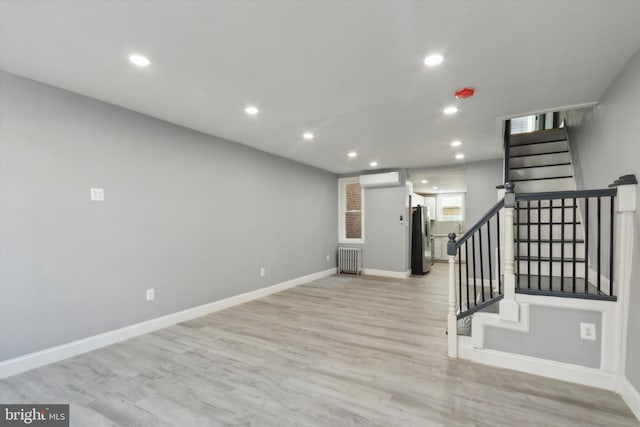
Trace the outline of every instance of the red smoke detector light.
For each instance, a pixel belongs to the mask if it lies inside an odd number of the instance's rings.
[[[455,92],[455,97],[458,99],[463,99],[468,98],[474,95],[474,89],[466,87],[464,88],[459,90]]]

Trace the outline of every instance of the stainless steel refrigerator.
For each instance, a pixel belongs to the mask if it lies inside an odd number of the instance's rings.
[[[423,275],[431,270],[433,258],[433,252],[430,225],[430,217],[429,208],[418,205],[412,209],[412,233],[411,270],[413,275]]]

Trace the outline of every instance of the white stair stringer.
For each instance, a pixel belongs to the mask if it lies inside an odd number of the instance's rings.
[[[459,337],[459,357],[479,363],[515,370],[545,377],[558,379],[609,390],[616,390],[619,365],[619,349],[616,344],[616,320],[621,306],[615,302],[554,297],[534,295],[516,294],[516,301],[519,307],[519,319],[514,322],[501,319],[499,313],[476,312],[472,318],[472,330],[471,337]],[[537,306],[573,310],[595,311],[601,313],[601,329],[597,331],[600,347],[600,366],[595,368],[531,356],[526,354],[511,353],[488,348],[485,344],[485,336],[486,328],[493,328],[530,336],[535,325],[531,324],[530,311]],[[543,346],[549,343],[541,342],[534,344]]]

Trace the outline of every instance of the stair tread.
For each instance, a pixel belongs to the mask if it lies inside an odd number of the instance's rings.
[[[563,137],[564,138],[557,139],[538,141],[529,142],[521,143],[515,143],[517,144],[512,143],[510,144],[510,148],[522,147],[534,145],[545,144],[550,143],[563,142],[568,141],[568,139]],[[512,135],[512,139],[515,136],[517,135]]]
[[[518,133],[510,135],[509,141],[511,145],[515,146],[539,142],[539,143],[552,142],[558,140],[567,140],[566,128],[553,128],[551,129],[546,129],[529,132]]]
[[[527,166],[513,167],[508,168],[511,170],[525,169],[536,168],[548,167],[563,166],[570,166],[572,162],[565,162],[561,163],[548,164],[540,165]]]
[[[536,178],[518,179],[510,179],[511,182],[535,181],[545,180],[560,179],[573,178],[573,175],[565,175],[563,176],[543,177]]]
[[[569,150],[562,150],[560,151],[556,151],[539,153],[529,154],[524,154],[512,156],[508,157],[511,159],[523,157],[539,156],[543,155],[560,154],[565,153],[569,153]]]
[[[562,280],[559,276],[537,275],[530,275],[530,283],[527,279],[527,274],[516,274],[516,293],[538,294],[543,293],[551,293],[560,296],[582,298],[615,300],[618,298],[610,296],[602,291],[598,292],[597,287],[590,282],[586,282],[584,278],[576,277],[576,293],[573,292],[573,282],[574,278],[571,276],[565,276]],[[540,277],[540,289],[538,289],[538,280]],[[585,284],[587,292],[585,293]],[[531,287],[529,289],[529,282]]]
[[[514,259],[520,261],[526,261],[528,260],[537,262],[538,261],[542,261],[563,262],[573,262],[573,261],[582,263],[586,262],[584,258],[564,257],[564,261],[559,257],[547,257],[529,256],[531,257],[525,256],[515,256]]]

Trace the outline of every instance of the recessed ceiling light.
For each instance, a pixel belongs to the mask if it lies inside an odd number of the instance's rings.
[[[314,138],[314,134],[310,132],[306,132],[303,134],[303,138],[306,140],[312,140]]]
[[[433,54],[428,56],[427,56],[424,61],[425,65],[431,66],[435,66],[440,64],[442,63],[444,58],[442,55],[438,54]]]
[[[354,151],[352,151],[348,153],[348,157],[353,158],[357,157],[357,153]]]
[[[436,186],[431,187],[435,190],[436,190],[439,188]]]
[[[454,114],[458,112],[458,108],[454,106],[448,106],[450,107],[446,107],[443,111],[444,113],[449,115]]]
[[[376,167],[378,166],[378,162],[374,161],[373,161],[371,162],[370,163],[370,167]]]
[[[144,56],[137,54],[133,54],[129,56],[129,58],[130,62],[137,66],[144,67],[150,65],[150,60]]]
[[[257,107],[253,106],[249,106],[245,108],[245,112],[250,115],[255,115],[259,113],[259,109]]]
[[[428,180],[421,180],[422,185],[423,184],[427,184],[428,182]]]
[[[457,159],[463,159],[465,157],[464,154],[458,153],[460,154],[456,154],[455,157]]]
[[[457,147],[461,145],[462,144],[461,141],[457,140],[453,141],[452,141],[450,145],[453,147]]]

